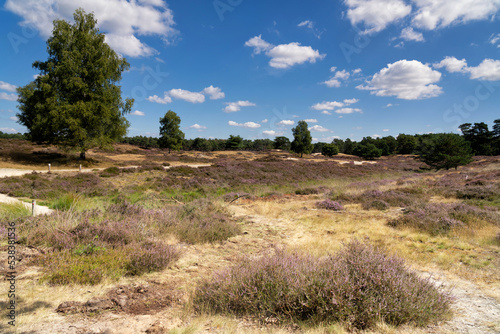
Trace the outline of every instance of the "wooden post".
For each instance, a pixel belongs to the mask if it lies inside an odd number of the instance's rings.
[[[49,162],[48,167],[48,171],[50,174],[51,170],[51,165]]]
[[[35,210],[36,204],[36,200],[32,200],[32,216],[35,216]]]
[[[79,168],[79,173],[81,173],[81,167],[82,167],[80,163]]]

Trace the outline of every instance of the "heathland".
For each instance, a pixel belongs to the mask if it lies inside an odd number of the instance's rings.
[[[31,211],[21,204],[0,204],[0,272],[8,278],[8,227],[15,226],[16,278],[15,282],[16,328],[2,320],[0,331],[8,333],[296,333],[340,333],[359,331],[370,333],[500,333],[500,157],[476,156],[470,164],[451,170],[434,171],[411,155],[393,155],[369,161],[343,154],[328,157],[313,155],[298,156],[284,151],[251,152],[247,151],[171,152],[116,143],[110,150],[88,150],[86,161],[80,161],[77,154],[16,139],[0,139],[0,170],[10,173],[15,170],[23,175],[0,177],[0,193],[30,204],[32,200],[54,211],[49,215],[31,216]],[[0,289],[5,296],[11,284],[2,279]],[[1,299],[0,309],[7,314],[8,299]]]

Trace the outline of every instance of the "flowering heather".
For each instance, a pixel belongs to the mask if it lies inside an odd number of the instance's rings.
[[[371,329],[381,320],[392,325],[412,324],[420,327],[441,319],[448,314],[451,298],[447,293],[440,292],[429,280],[422,279],[408,269],[401,258],[387,256],[367,243],[352,241],[334,256],[318,259],[308,255],[295,253],[289,254],[280,249],[273,255],[266,254],[259,259],[250,261],[246,259],[233,267],[217,273],[211,278],[203,280],[196,289],[193,302],[197,311],[207,311],[225,314],[249,315],[261,318],[273,317],[283,321],[309,321],[342,322],[352,329]]]
[[[180,257],[180,253],[177,247],[170,245],[166,245],[159,243],[146,242],[139,246],[136,251],[132,252],[129,262],[126,267],[127,275],[139,275],[146,273],[163,270],[171,263],[176,261]]]
[[[339,211],[344,210],[344,208],[339,202],[333,201],[329,199],[325,199],[327,200],[321,201],[316,203],[316,207],[319,209],[324,209],[328,210]]]

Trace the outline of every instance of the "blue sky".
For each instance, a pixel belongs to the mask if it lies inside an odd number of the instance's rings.
[[[291,130],[299,120],[307,120],[314,140],[330,142],[334,138],[361,140],[365,136],[396,136],[400,133],[456,132],[459,124],[484,121],[491,126],[500,113],[500,0],[318,0],[309,2],[294,0],[192,0],[188,1],[134,0],[8,0],[1,3],[0,16],[1,37],[0,106],[0,130],[4,132],[26,132],[16,121],[17,106],[15,88],[29,83],[37,73],[31,66],[34,61],[47,59],[45,40],[51,35],[52,20],[61,18],[71,21],[75,7],[94,13],[107,42],[132,65],[121,81],[123,97],[134,97],[133,114],[126,116],[130,122],[129,135],[158,135],[160,118],[170,109],[181,117],[181,126],[187,137],[226,138],[233,133],[249,139],[270,138],[281,135],[291,137]]]

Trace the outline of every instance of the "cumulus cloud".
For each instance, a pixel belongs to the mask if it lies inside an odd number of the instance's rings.
[[[10,119],[8,120],[14,121],[18,121],[18,118],[16,116],[12,116],[8,118]]]
[[[433,65],[434,67],[439,69],[444,67],[449,72],[467,72],[467,63],[465,59],[459,60],[457,58],[453,57],[447,57],[438,63]]]
[[[1,131],[5,133],[10,133],[15,134],[13,133],[18,133],[18,131],[16,129],[12,128],[2,127],[1,129],[0,127],[0,131]]]
[[[361,69],[356,69],[351,72],[345,70],[345,69],[340,71],[336,71],[336,67],[331,67],[330,71],[335,73],[330,79],[321,83],[326,85],[329,87],[340,87],[342,82],[348,79],[353,75],[359,74],[361,71]]]
[[[342,101],[346,104],[344,105],[347,105],[353,104],[359,102],[359,100],[355,98],[351,98],[353,99],[344,99],[344,101]]]
[[[211,100],[213,100],[225,98],[225,93],[221,91],[222,90],[218,87],[213,87],[212,85],[210,86],[205,88],[202,92],[203,94],[208,95]]]
[[[165,104],[173,102],[172,101],[171,97],[169,96],[167,92],[166,91],[163,98],[158,97],[157,95],[149,96],[147,99],[148,101],[157,103],[161,104]]]
[[[500,2],[497,0],[456,0],[452,1],[438,0],[412,0],[418,9],[412,21],[415,26],[424,29],[432,30],[449,26],[454,24],[465,23],[476,20],[483,20],[488,19],[496,13],[500,8]]]
[[[223,111],[227,113],[236,112],[241,110],[241,107],[245,107],[254,106],[257,104],[247,101],[239,101],[235,102],[228,102],[226,103],[227,105],[224,109]]]
[[[318,132],[329,132],[330,130],[323,127],[324,126],[317,125],[313,125],[315,126],[309,127],[310,132],[311,131]]]
[[[308,123],[316,123],[319,121],[316,119],[305,119],[304,121]]]
[[[416,41],[421,42],[425,41],[422,33],[414,31],[412,27],[408,27],[404,29],[403,29],[401,33],[400,38],[401,38],[407,41]]]
[[[230,126],[234,126],[246,128],[250,128],[253,129],[261,127],[261,125],[257,123],[253,122],[239,123],[233,121],[229,121],[228,123]]]
[[[294,42],[287,44],[283,44],[275,46],[263,40],[260,35],[252,38],[245,43],[245,46],[253,47],[254,49],[253,54],[259,54],[263,52],[270,58],[269,65],[274,68],[282,69],[286,69],[296,65],[302,64],[306,62],[314,63],[318,60],[322,59],[327,55],[323,54],[320,54],[318,50],[314,50],[309,46],[302,46],[300,43]]]
[[[191,103],[202,103],[205,101],[205,97],[203,94],[196,92],[191,92],[187,90],[179,89],[172,89],[168,92],[169,96],[170,96],[177,99],[181,99]]]
[[[200,131],[200,132],[207,129],[207,128],[208,127],[204,126],[198,124],[194,124],[188,127],[190,129],[194,129]]]
[[[344,103],[335,101],[323,101],[323,102],[315,104],[316,105],[311,106],[311,109],[318,110],[332,110],[335,108],[344,106]]]
[[[18,86],[13,85],[3,81],[0,81],[0,90],[3,90],[11,92],[15,92],[17,87]]]
[[[477,79],[491,81],[496,81],[500,80],[500,60],[485,59],[481,64],[476,67],[469,67],[468,70],[470,73],[470,79]]]
[[[389,129],[384,129],[381,131],[385,132],[389,132]]]
[[[17,101],[17,95],[15,94],[9,94],[4,92],[0,92],[0,100],[15,101]]]
[[[267,123],[268,123],[268,119],[265,119],[260,122],[264,124]]]
[[[259,35],[252,38],[246,42],[245,41],[245,46],[252,47],[254,48],[253,54],[259,54],[263,52],[265,52],[269,50],[273,47],[273,45],[265,41],[260,37],[263,35]]]
[[[140,116],[144,116],[145,114],[144,112],[137,110],[133,111],[135,112],[130,113],[130,115]]]
[[[452,72],[457,72],[466,73],[470,74],[470,79],[476,79],[490,81],[496,81],[500,80],[500,60],[484,59],[479,65],[475,67],[471,67],[467,65],[467,61],[465,59],[459,60],[454,57],[447,57],[439,63],[433,66],[437,68],[445,67],[447,71]]]
[[[365,33],[371,33],[378,32],[386,28],[386,26],[405,17],[411,13],[412,7],[401,0],[346,0],[345,2],[348,7],[347,16],[352,25],[363,24],[366,28]]]
[[[140,40],[136,36],[157,36],[168,43],[172,37],[176,35],[177,31],[174,27],[173,13],[164,2],[159,0],[135,1],[109,0],[104,1],[88,0],[75,1],[71,0],[27,0],[23,1],[7,0],[5,8],[24,18],[20,25],[27,25],[35,27],[45,39],[52,35],[53,20],[61,18],[71,22],[74,11],[81,6],[87,13],[94,12],[100,28],[106,35],[106,41],[116,52],[132,57],[152,56],[159,52]]]
[[[292,120],[283,120],[279,122],[278,121],[277,125],[288,126],[294,125],[295,122]]]
[[[271,136],[282,136],[284,133],[280,131],[270,130],[265,130],[262,132],[264,135]]]
[[[362,110],[358,108],[342,108],[334,111],[335,113],[340,114],[350,114],[355,112],[362,113]]]
[[[326,110],[324,110],[320,113],[327,115],[332,115],[332,113]]]
[[[355,87],[362,90],[370,90],[372,94],[379,96],[395,96],[400,99],[411,100],[424,99],[434,97],[442,94],[442,88],[434,84],[439,81],[441,77],[441,73],[432,69],[427,65],[415,60],[401,60],[388,65],[373,76],[371,80],[367,80],[367,85],[362,85]]]

